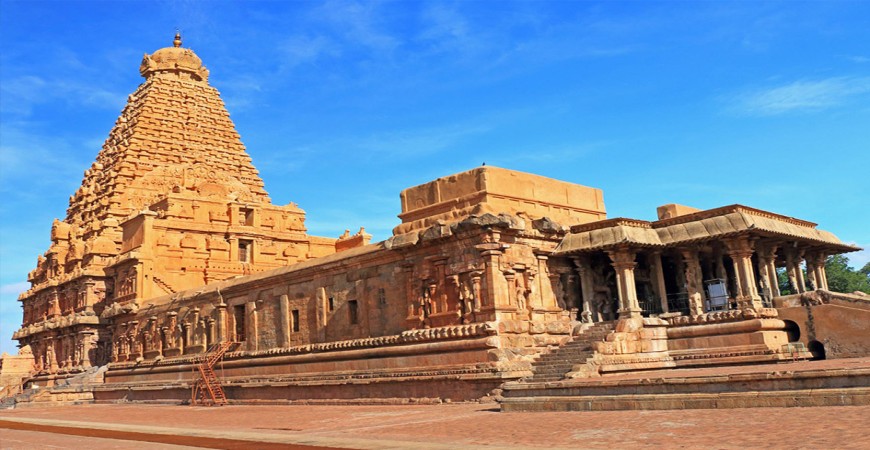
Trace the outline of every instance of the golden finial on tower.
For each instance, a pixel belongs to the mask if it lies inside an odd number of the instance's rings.
[[[173,44],[176,48],[180,47],[182,43],[180,31],[176,30],[175,38],[174,39]]]

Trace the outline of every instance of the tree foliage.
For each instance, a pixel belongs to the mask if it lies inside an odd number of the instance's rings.
[[[860,270],[856,270],[850,267],[848,263],[848,258],[843,255],[832,255],[827,258],[826,263],[826,271],[828,282],[829,291],[848,293],[859,291],[870,294],[870,263],[865,264]],[[780,268],[777,272],[780,289],[782,295],[789,295],[795,293],[790,285],[787,274],[784,268]],[[805,270],[803,270],[805,280],[807,279]]]
[[[842,255],[834,255],[828,257],[826,263],[826,271],[828,282],[829,290],[837,292],[851,293],[857,291],[859,291],[870,294],[870,263],[866,264],[862,269],[858,270],[852,269],[848,264],[848,258]]]

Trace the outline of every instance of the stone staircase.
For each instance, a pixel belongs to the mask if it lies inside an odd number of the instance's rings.
[[[500,401],[502,411],[546,412],[561,411],[574,411],[718,409],[758,407],[793,407],[870,405],[870,358],[862,358],[824,361],[806,361],[723,367],[708,367],[697,369],[674,369],[592,378],[569,379],[553,383],[506,383],[503,387],[503,397]]]
[[[597,323],[586,329],[580,334],[576,336],[569,342],[539,357],[532,365],[533,375],[523,381],[527,382],[545,382],[561,380],[576,364],[584,364],[593,354],[593,343],[601,341],[613,330],[613,322]]]
[[[4,398],[0,402],[0,409],[8,409],[38,405],[53,404],[81,404],[93,402],[92,386],[101,384],[108,366],[94,366],[83,372],[64,379],[58,380],[54,386],[48,387],[29,388],[24,390],[16,395]]]
[[[174,289],[167,283],[161,279],[153,275],[152,279],[155,284],[169,294],[175,294],[176,290]]]

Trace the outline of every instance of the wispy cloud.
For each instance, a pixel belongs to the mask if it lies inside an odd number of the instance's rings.
[[[0,285],[0,294],[7,295],[17,295],[20,293],[25,291],[30,288],[30,283],[26,282],[18,282],[16,283],[12,283]]]
[[[618,145],[619,141],[597,141],[593,142],[581,142],[555,148],[530,150],[514,152],[509,152],[503,163],[501,155],[497,156],[493,161],[496,165],[503,164],[507,165],[508,160],[513,163],[520,162],[524,163],[528,162],[540,164],[555,164],[572,162],[594,153],[600,152]]]
[[[121,93],[108,90],[96,84],[81,83],[57,79],[47,79],[38,76],[26,75],[4,81],[0,88],[0,94],[3,98],[2,109],[4,114],[14,114],[25,117],[30,115],[32,110],[36,105],[60,101],[69,102],[73,104],[120,111],[125,103],[126,95]]]
[[[288,38],[278,45],[278,49],[282,57],[281,65],[282,69],[290,69],[299,65],[314,62],[323,56],[338,56],[340,53],[339,46],[331,39],[323,35],[305,36],[307,35],[296,35]]]
[[[315,13],[318,18],[332,25],[335,30],[345,38],[348,43],[355,43],[379,52],[385,52],[390,53],[400,45],[401,40],[386,31],[386,19],[380,9],[380,4],[376,2],[329,1],[321,6]]]
[[[426,154],[430,154],[446,148],[468,137],[484,133],[490,130],[491,126],[484,123],[457,123],[443,126],[402,131],[376,133],[365,138],[359,143],[359,147],[373,156],[381,157],[385,156],[398,157],[412,155],[416,157]]]
[[[789,84],[762,89],[758,89],[738,94],[732,100],[731,110],[742,114],[770,116],[793,112],[818,111],[842,105],[858,97],[870,94],[870,77],[832,77],[819,80],[808,80],[796,81]]]
[[[86,145],[69,139],[40,133],[31,130],[27,123],[8,122],[3,124],[2,131],[3,140],[0,144],[0,193],[6,196],[7,200],[28,198],[32,201],[47,191],[72,192],[88,163],[99,146],[93,148],[89,145],[97,140],[89,139]],[[12,208],[9,201],[0,206],[0,214]],[[28,185],[27,190],[19,187],[24,184]]]
[[[870,63],[870,57],[865,56],[861,55],[844,55],[843,57],[848,60],[854,63],[861,64]]]

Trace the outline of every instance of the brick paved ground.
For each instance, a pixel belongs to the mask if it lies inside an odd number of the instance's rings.
[[[129,449],[134,447],[138,450],[169,450],[190,448],[174,445],[143,442],[134,442],[116,439],[96,439],[87,437],[50,433],[4,429],[0,429],[0,449],[57,450],[55,449],[86,448],[90,450],[102,450]]]
[[[573,413],[502,413],[495,410],[494,405],[464,404],[422,406],[230,406],[217,408],[147,405],[93,405],[19,409],[0,412],[0,420],[57,420],[86,422],[96,429],[115,423],[136,432],[164,432],[181,435],[199,432],[218,437],[353,448],[469,448],[480,446],[495,448],[634,448],[638,447],[735,449],[758,448],[806,448],[811,449],[870,448],[870,407],[770,408],[716,410],[581,412]],[[28,446],[27,432],[0,429],[0,448],[52,448]],[[94,440],[103,446],[91,446],[84,437],[71,437],[66,445],[64,437],[55,434],[51,444],[71,448],[118,448],[102,439]],[[145,446],[129,441],[129,448],[166,448]]]
[[[574,412],[570,413],[500,413],[496,404],[398,405],[392,406],[253,406],[199,407],[131,404],[26,408],[0,411],[0,449],[87,448],[91,450],[119,448],[155,449],[182,448],[168,443],[189,444],[191,435],[226,439],[222,448],[280,448],[294,444],[330,447],[382,449],[551,448],[693,448],[716,449],[781,448],[832,449],[843,448],[870,449],[870,406],[797,408],[771,408],[704,410]],[[653,377],[707,376],[763,371],[789,371],[870,367],[870,358],[647,372],[632,376]],[[65,435],[58,426],[77,426],[86,429],[115,431],[99,438]],[[4,421],[25,421],[50,433],[9,429]],[[155,443],[141,441],[143,435],[155,436],[164,433]],[[250,445],[229,444],[229,439],[252,441]],[[625,379],[631,375],[620,375],[601,379]]]

